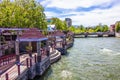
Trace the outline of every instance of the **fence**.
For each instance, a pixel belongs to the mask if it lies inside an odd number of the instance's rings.
[[[19,76],[26,70],[37,62],[37,56],[35,55],[31,58],[27,58],[23,61],[16,65],[16,64],[13,66],[11,68],[1,75],[0,76],[0,80],[14,80]]]
[[[0,67],[8,64],[11,63],[15,62],[15,54],[9,54],[11,55],[1,56],[0,59]]]

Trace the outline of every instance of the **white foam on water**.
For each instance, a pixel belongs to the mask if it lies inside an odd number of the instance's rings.
[[[104,48],[100,50],[101,52],[99,53],[106,55],[115,56],[120,55],[120,53],[112,50],[110,49]]]
[[[105,52],[114,52],[112,50],[105,48],[103,48],[102,51]]]
[[[120,53],[117,53],[112,55],[117,55],[115,56],[120,55]]]
[[[64,70],[61,72],[61,76],[64,78],[68,78],[72,77],[72,73],[70,71]]]

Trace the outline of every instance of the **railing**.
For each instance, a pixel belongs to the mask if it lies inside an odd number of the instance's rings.
[[[73,41],[67,41],[67,44],[66,45],[73,43]]]
[[[35,54],[34,56],[30,58],[26,58],[26,60],[22,61],[20,64],[24,66],[30,67],[36,63],[37,61],[37,56]]]
[[[19,63],[21,64],[18,64],[11,67],[13,68],[11,68],[4,73],[0,75],[0,80],[15,80],[17,78],[26,70],[37,62],[37,56],[35,55],[31,58],[27,58],[23,61]]]
[[[51,45],[51,49],[50,52],[53,52],[55,50],[56,44],[52,44],[54,45]]]
[[[1,56],[0,59],[0,74],[1,74],[10,68],[15,64],[15,54],[10,54],[12,55]]]
[[[46,56],[47,58],[48,53],[47,55],[47,47],[42,47],[44,48],[40,48],[41,52],[41,57],[42,61]]]
[[[14,46],[14,42],[9,43],[5,44],[4,44],[0,46],[0,50],[7,49],[10,47],[11,48],[15,47]]]
[[[11,63],[15,62],[15,54],[9,54],[11,55],[1,56],[0,59],[0,67],[8,64]]]
[[[63,41],[57,41],[55,45],[56,48],[63,48]]]

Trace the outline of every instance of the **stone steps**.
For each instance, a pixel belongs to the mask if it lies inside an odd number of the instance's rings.
[[[50,60],[51,64],[57,61],[61,58],[61,53],[57,50],[55,50],[55,52],[51,54],[50,55]]]
[[[51,58],[57,56],[58,55],[58,51],[56,50],[54,51],[50,54],[50,56]]]

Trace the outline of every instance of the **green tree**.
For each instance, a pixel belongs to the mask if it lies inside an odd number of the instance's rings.
[[[103,29],[102,30],[103,32],[107,32],[109,29],[107,25],[103,25]]]
[[[102,27],[99,25],[98,24],[95,28],[95,32],[102,32]]]
[[[86,30],[84,26],[82,25],[80,25],[81,26],[78,26],[79,31],[80,29],[80,33],[84,33]]]
[[[115,30],[116,32],[120,32],[120,21],[117,21],[115,24]]]
[[[73,32],[75,32],[76,28],[73,26],[72,26],[67,29]]]
[[[95,30],[91,28],[89,29],[88,30],[89,33],[93,33],[94,31]]]
[[[61,30],[67,30],[67,26],[65,21],[63,21],[58,18],[52,18],[52,20],[50,24],[55,24],[56,28],[56,29]]]
[[[47,28],[47,24],[45,18],[46,17],[44,13],[44,8],[38,3],[34,0],[12,0],[14,1],[6,0],[2,0],[0,3],[0,26],[3,27],[23,27],[30,28],[34,27],[42,29],[46,29]]]

